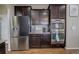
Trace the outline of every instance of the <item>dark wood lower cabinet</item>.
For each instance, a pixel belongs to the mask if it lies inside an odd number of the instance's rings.
[[[30,44],[29,43],[30,47],[31,48],[40,48],[40,39],[41,39],[39,34],[30,34],[29,37],[30,42],[29,40]]]
[[[54,48],[64,48],[65,47],[64,44],[51,44],[51,47]]]
[[[44,48],[50,48],[51,47],[50,44],[51,46],[51,41],[50,34],[42,34],[41,37],[41,47]]]
[[[50,35],[48,34],[43,34],[45,35],[41,34],[30,34],[29,37],[30,35],[29,39],[30,39],[29,43],[30,41],[30,48],[50,48],[51,47],[51,43],[50,45],[51,42],[50,39]]]
[[[50,34],[30,34],[29,37],[30,42],[29,40],[30,49],[31,48],[64,48],[65,47],[64,43],[61,43],[55,42],[51,44],[51,39]]]

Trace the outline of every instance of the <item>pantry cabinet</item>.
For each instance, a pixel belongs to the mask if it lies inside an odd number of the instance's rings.
[[[51,46],[55,48],[56,46],[56,48],[59,47],[59,48],[62,47],[62,48],[65,47],[66,33],[66,5],[62,4],[51,4],[50,7],[50,25],[51,39]]]

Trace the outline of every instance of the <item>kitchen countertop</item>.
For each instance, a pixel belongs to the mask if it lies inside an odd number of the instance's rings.
[[[32,32],[28,33],[31,34],[50,34],[50,32],[45,32],[41,33],[40,31],[40,33],[36,32],[38,33]]]

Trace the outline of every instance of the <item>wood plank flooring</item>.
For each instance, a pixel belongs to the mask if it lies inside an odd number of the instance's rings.
[[[7,53],[9,54],[64,54],[65,52],[66,51],[62,48],[43,48],[39,49],[31,49],[24,51],[13,51]]]

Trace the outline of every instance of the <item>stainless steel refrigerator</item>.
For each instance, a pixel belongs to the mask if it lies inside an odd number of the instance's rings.
[[[29,39],[30,25],[30,17],[28,16],[14,16],[13,18],[12,16],[11,25],[11,50],[28,50],[29,48]]]

